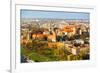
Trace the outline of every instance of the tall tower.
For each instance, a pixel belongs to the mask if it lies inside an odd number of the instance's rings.
[[[28,41],[30,39],[29,30],[27,30],[26,33],[26,40]]]

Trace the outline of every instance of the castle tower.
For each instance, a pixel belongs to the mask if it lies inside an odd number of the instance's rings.
[[[55,42],[56,42],[56,34],[53,30],[52,32],[52,41]]]

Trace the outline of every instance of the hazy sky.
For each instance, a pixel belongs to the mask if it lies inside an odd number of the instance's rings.
[[[51,18],[64,19],[88,19],[89,21],[89,13],[75,12],[65,12],[57,11],[59,12],[53,11],[42,11],[30,10],[26,10],[22,9],[21,12],[21,18]]]

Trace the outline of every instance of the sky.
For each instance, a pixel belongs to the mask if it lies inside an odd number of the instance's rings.
[[[89,21],[89,13],[77,12],[71,12],[57,11],[47,11],[33,10],[29,10],[21,9],[20,16],[21,14],[21,18],[47,18],[60,19],[88,19]]]

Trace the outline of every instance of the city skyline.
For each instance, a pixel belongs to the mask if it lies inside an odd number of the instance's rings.
[[[90,22],[89,24],[90,20],[89,19],[90,15],[89,13],[79,12],[66,12],[56,11],[52,11],[28,10],[23,10],[22,8],[21,12],[20,23],[21,30],[20,41],[21,39],[20,43],[21,47],[20,45],[21,55],[20,53],[21,58],[20,62],[23,63],[43,62],[58,61],[65,61],[82,60],[89,60],[90,58]]]

